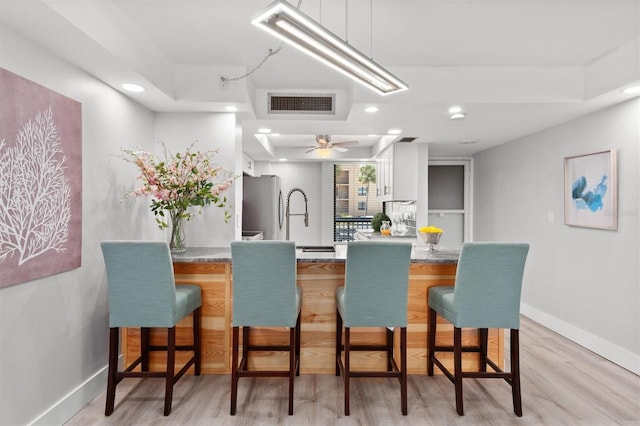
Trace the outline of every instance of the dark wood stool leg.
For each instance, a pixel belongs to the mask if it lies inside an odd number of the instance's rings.
[[[336,326],[336,356],[335,375],[338,376],[340,375],[339,361],[341,357],[342,347],[342,318],[338,310],[336,310],[336,319],[337,317]]]
[[[456,408],[457,412],[461,417],[463,414],[463,399],[462,376],[462,358],[461,329],[457,327],[454,327],[454,381],[456,401]]]
[[[296,369],[296,345],[295,338],[297,333],[296,328],[290,328],[289,333],[289,407],[288,414],[293,416],[294,381]]]
[[[387,327],[386,329],[385,327],[386,332],[386,336],[387,366],[387,371],[393,371],[393,364],[392,360],[394,355],[393,352],[394,352],[393,345],[393,331],[391,330]]]
[[[437,316],[436,311],[429,307],[428,320],[428,333],[427,364],[427,372],[428,376],[433,376],[434,372],[434,363],[433,358],[435,355],[435,351],[434,351],[436,339],[436,332]]]
[[[242,368],[245,372],[248,369],[249,359],[250,332],[250,327],[245,325],[242,329],[243,342],[242,357]]]
[[[149,355],[150,333],[150,328],[146,327],[141,327],[140,333],[141,343],[141,371],[149,371]]]
[[[344,376],[345,390],[344,388],[345,396],[345,417],[350,415],[349,405],[350,379],[350,327],[345,327],[345,335],[344,350],[345,354],[344,371]]]
[[[403,415],[407,415],[408,410],[407,405],[407,342],[407,332],[406,327],[401,327],[401,339],[400,343],[401,359],[401,409]]]
[[[199,306],[193,313],[193,331],[194,353],[195,361],[194,370],[194,374],[198,377],[201,373],[201,309]]]
[[[237,399],[237,394],[238,376],[237,376],[239,348],[239,327],[235,326],[237,327],[233,327],[232,348],[232,360],[231,371],[232,375],[231,380],[231,398],[230,415],[235,415],[236,411]]]
[[[108,369],[108,376],[107,391],[105,411],[105,416],[109,416],[114,412],[115,394],[117,381],[116,376],[118,365],[119,335],[119,327],[112,327],[110,329]]]
[[[480,351],[479,356],[479,372],[487,372],[487,358],[488,336],[488,328],[478,328],[478,335]]]
[[[299,312],[296,324],[295,347],[296,345],[296,375],[299,376],[300,374],[300,361],[301,343],[300,339],[301,333],[301,315]]]
[[[514,411],[518,417],[522,417],[521,387],[520,380],[519,353],[519,329],[510,329],[510,356],[511,360],[512,388]]]
[[[165,393],[164,416],[168,416],[171,411],[173,387],[175,380],[174,374],[175,364],[175,335],[176,331],[175,327],[168,328],[167,339],[167,357],[166,380]]]

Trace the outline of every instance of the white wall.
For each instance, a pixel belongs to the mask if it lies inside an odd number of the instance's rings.
[[[236,148],[235,114],[227,113],[155,113],[155,124],[156,152],[162,153],[161,141],[173,153],[183,151],[193,142],[197,141],[195,148],[202,151],[218,150],[218,154],[214,155],[214,162],[237,175],[235,156],[241,154],[241,147]],[[228,199],[227,208],[232,218],[225,224],[223,210],[211,205],[202,209],[202,213],[198,214],[198,208],[191,207],[192,219],[185,225],[185,237],[187,246],[201,247],[206,246],[228,246],[229,242],[236,239],[236,230],[240,236],[241,227],[235,219],[235,208],[236,202],[235,193],[237,184],[233,184],[231,188],[223,193]],[[155,224],[155,219],[149,211],[144,220]]]
[[[148,213],[146,203],[131,199],[122,201],[121,196],[132,188],[137,173],[130,164],[119,158],[121,147],[153,148],[153,116],[151,112],[83,72],[25,40],[13,32],[0,26],[0,66],[82,103],[83,201],[82,264],[80,268],[49,277],[15,285],[0,290],[0,425],[27,424],[37,419],[40,424],[62,424],[106,386],[106,373],[108,337],[108,314],[104,266],[98,242],[105,239],[136,239],[147,238],[154,233],[151,224],[141,224],[138,218]]]
[[[637,98],[576,120],[474,155],[474,232],[476,241],[527,241],[532,245],[526,267],[521,309],[524,314],[626,368],[640,375],[640,279],[638,266],[640,238],[640,176],[640,99]],[[563,157],[602,151],[615,148],[618,154],[618,198],[619,218],[617,231],[570,227],[563,224]],[[553,214],[553,222],[548,221],[548,214]]]

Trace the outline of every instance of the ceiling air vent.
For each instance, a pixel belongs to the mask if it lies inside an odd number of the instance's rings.
[[[281,114],[335,114],[335,94],[320,95],[316,94],[312,95],[296,94],[282,94],[268,93],[268,113]]]
[[[415,141],[418,138],[416,137],[402,137],[396,142],[407,142],[407,143]]]

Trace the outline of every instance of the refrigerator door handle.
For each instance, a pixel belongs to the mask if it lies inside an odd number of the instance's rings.
[[[282,229],[284,218],[284,203],[281,189],[279,192],[278,211],[279,225],[279,229]]]

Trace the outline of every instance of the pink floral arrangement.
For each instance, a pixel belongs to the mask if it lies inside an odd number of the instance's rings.
[[[155,215],[156,221],[161,229],[169,227],[165,214],[167,210],[171,217],[171,222],[175,229],[177,221],[188,220],[192,217],[188,207],[195,206],[203,207],[212,204],[224,210],[225,223],[232,217],[227,210],[227,198],[223,194],[232,184],[235,178],[230,171],[213,164],[213,158],[219,151],[212,151],[202,152],[194,149],[196,142],[193,142],[184,152],[172,154],[164,147],[164,160],[156,159],[153,154],[145,151],[122,150],[125,160],[134,164],[140,171],[138,178],[142,185],[125,195],[126,197],[135,196],[153,196],[150,208]]]

